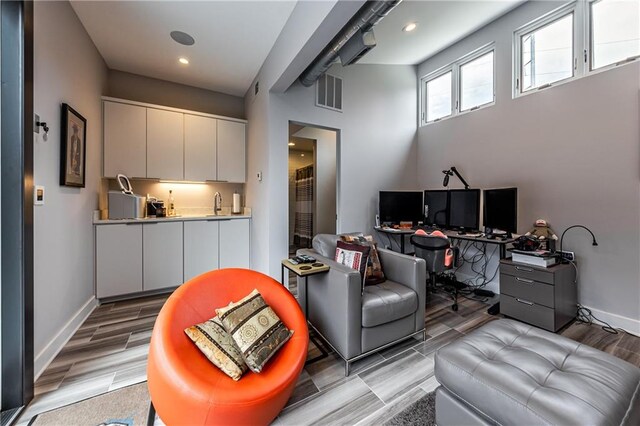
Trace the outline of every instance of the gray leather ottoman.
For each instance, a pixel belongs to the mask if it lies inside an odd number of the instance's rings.
[[[503,319],[494,321],[440,349],[435,356],[435,375],[440,384],[436,396],[436,422],[438,426],[474,424],[527,425],[640,425],[640,369],[618,358],[561,336],[512,320]]]

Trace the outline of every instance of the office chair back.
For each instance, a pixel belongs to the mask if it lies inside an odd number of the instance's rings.
[[[450,244],[448,239],[443,237],[420,235],[412,235],[409,240],[414,247],[416,256],[425,260],[427,268],[427,272],[436,273],[442,272],[451,268],[451,265],[446,266],[446,262],[447,254],[450,248]]]

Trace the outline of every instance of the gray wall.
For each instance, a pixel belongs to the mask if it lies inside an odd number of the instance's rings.
[[[108,87],[106,95],[119,98],[208,113],[237,118],[245,118],[243,98],[204,89],[129,73],[115,70],[108,70]]]
[[[98,207],[98,193],[100,184],[102,119],[100,97],[106,89],[107,67],[68,2],[34,2],[34,110],[50,128],[48,140],[44,141],[42,132],[34,137],[34,183],[46,186],[45,205],[34,207],[34,341],[37,366],[45,361],[37,356],[50,344],[65,344],[57,339],[69,323],[94,296],[94,273],[92,212]],[[82,189],[59,186],[61,102],[70,105],[87,119],[86,187]],[[57,352],[56,348],[48,347],[48,354]]]
[[[515,99],[511,98],[512,71],[511,48],[513,30],[555,7],[560,3],[529,2],[420,65],[417,75],[422,76],[491,41],[496,41],[497,89],[497,105],[419,128],[418,179],[421,188],[441,188],[442,170],[455,164],[472,187],[485,188],[517,186],[519,190],[519,232],[525,233],[537,218],[547,219],[558,235],[571,224],[583,224],[591,228],[601,244],[593,248],[589,235],[583,230],[571,230],[565,237],[564,248],[576,251],[580,271],[578,287],[579,302],[608,314],[607,318],[640,332],[640,268],[640,201],[638,180],[639,148],[639,110],[640,64],[627,65]]]

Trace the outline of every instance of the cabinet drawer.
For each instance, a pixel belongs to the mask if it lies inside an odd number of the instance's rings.
[[[553,332],[555,331],[554,324],[554,310],[534,303],[521,298],[515,298],[505,294],[500,294],[500,310],[501,314],[514,318],[533,325]]]
[[[554,276],[553,272],[545,271],[526,265],[519,265],[502,263],[500,266],[501,273],[513,276],[546,283],[554,285]]]
[[[500,276],[500,293],[523,299],[529,301],[552,308],[554,307],[554,286],[546,283],[538,282],[527,278],[515,277],[510,275],[502,274]]]

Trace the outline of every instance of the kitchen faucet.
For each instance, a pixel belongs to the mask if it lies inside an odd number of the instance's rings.
[[[220,193],[219,192],[215,192],[214,197],[214,215],[218,215],[218,212],[222,210],[222,197]]]

